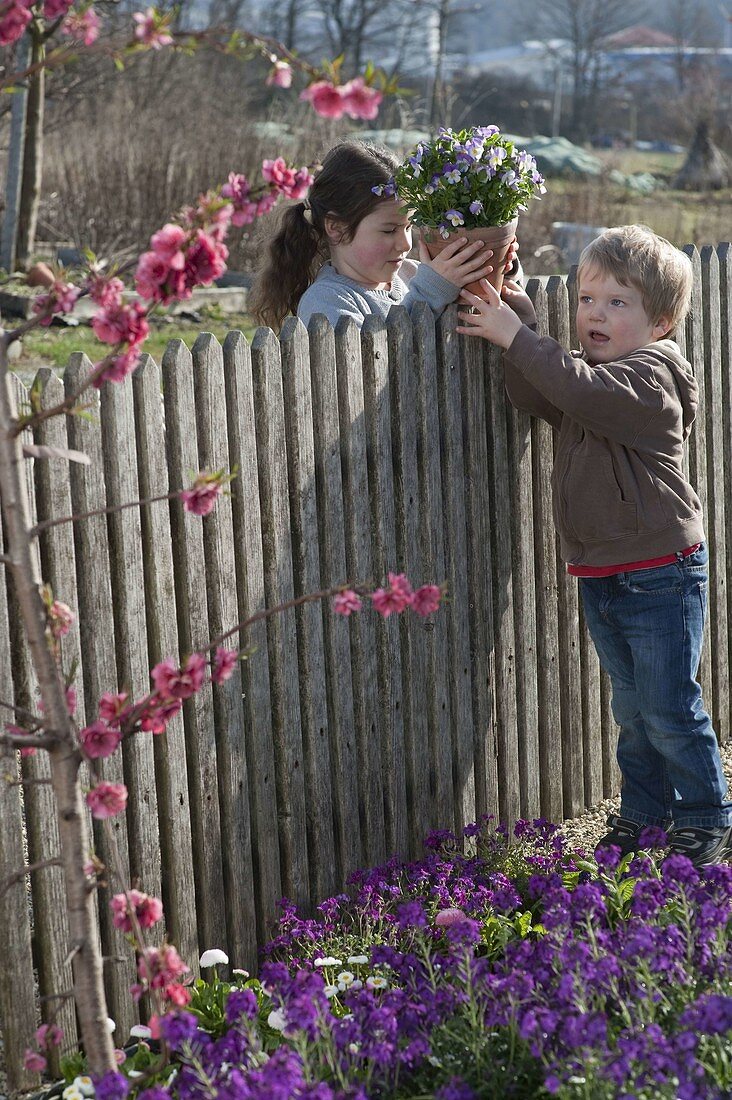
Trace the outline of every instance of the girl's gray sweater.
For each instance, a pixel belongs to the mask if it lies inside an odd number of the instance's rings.
[[[307,325],[311,317],[317,314],[324,314],[334,328],[343,315],[352,318],[360,329],[366,316],[375,315],[385,318],[393,304],[404,305],[410,312],[416,302],[427,302],[437,317],[448,304],[456,300],[461,289],[445,279],[429,266],[407,258],[403,263],[398,274],[393,277],[390,290],[377,290],[366,288],[347,277],[339,274],[330,263],[324,264],[314,281],[301,298],[296,315]]]

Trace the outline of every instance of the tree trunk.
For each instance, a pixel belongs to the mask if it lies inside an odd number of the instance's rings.
[[[0,339],[0,502],[6,526],[6,551],[20,611],[43,701],[46,733],[54,738],[49,753],[52,786],[55,794],[68,910],[75,998],[83,1042],[91,1074],[100,1075],[116,1068],[112,1039],[106,1025],[108,1014],[103,984],[102,959],[97,939],[93,892],[83,870],[91,852],[78,774],[80,759],[67,709],[64,689],[46,635],[46,615],[40,591],[41,579],[37,574],[31,550],[29,511],[21,439],[12,433],[17,414],[7,362],[7,344]]]
[[[41,66],[28,78],[28,91],[21,194],[16,251],[17,265],[22,269],[27,267],[34,249],[42,184],[45,71],[41,64],[45,56],[45,41],[42,30],[33,22],[29,29],[32,43],[31,64]]]

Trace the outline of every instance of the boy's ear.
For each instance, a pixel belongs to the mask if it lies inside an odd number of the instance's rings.
[[[654,326],[654,337],[656,340],[660,340],[670,333],[673,327],[670,317],[664,315],[658,319]]]

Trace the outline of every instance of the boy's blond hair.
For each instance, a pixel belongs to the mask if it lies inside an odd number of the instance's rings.
[[[689,309],[693,279],[691,263],[687,255],[644,225],[628,225],[608,229],[586,246],[580,256],[578,268],[578,279],[583,269],[594,268],[615,278],[621,285],[632,286],[640,291],[645,312],[651,322],[655,324],[662,317],[669,317],[669,333],[673,332],[684,318]]]

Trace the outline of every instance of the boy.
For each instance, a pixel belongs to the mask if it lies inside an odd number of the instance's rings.
[[[669,828],[669,846],[704,868],[732,855],[732,812],[716,737],[695,679],[700,656],[706,603],[707,560],[700,501],[683,473],[682,454],[697,408],[698,390],[691,368],[670,336],[688,311],[692,280],[691,265],[685,255],[644,226],[624,226],[606,231],[582,251],[578,271],[577,334],[586,355],[565,352],[555,340],[537,335],[535,311],[527,294],[513,281],[504,286],[504,301],[488,286],[489,302],[463,291],[461,298],[478,312],[460,314],[458,332],[479,335],[504,348],[507,393],[515,406],[547,420],[559,433],[552,478],[554,520],[569,573],[578,577],[587,623],[602,665],[611,678],[613,714],[620,728],[617,754],[622,780],[620,815],[609,815],[609,831],[597,846],[616,845],[624,855],[640,848],[645,827]]]

